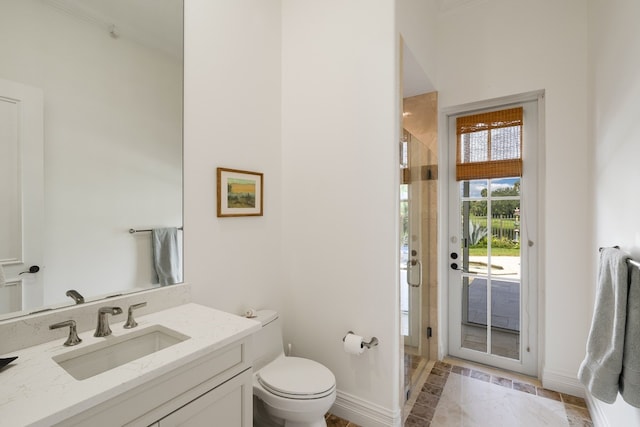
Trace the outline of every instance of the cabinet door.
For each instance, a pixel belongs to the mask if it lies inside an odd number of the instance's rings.
[[[181,426],[188,427],[216,426],[227,427],[252,427],[252,370],[248,370],[202,395],[159,421],[159,427]]]

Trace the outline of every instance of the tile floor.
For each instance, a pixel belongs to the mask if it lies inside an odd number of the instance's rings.
[[[327,427],[360,427],[360,426],[331,414],[327,414],[325,418],[327,425]]]
[[[545,389],[536,384],[536,380],[528,380],[523,377],[516,377],[440,362],[436,362],[429,374],[405,422],[405,427],[435,427],[458,426],[480,427],[487,426],[495,427],[508,426],[532,427],[545,426],[555,427],[584,426],[593,426],[585,401],[580,398]]]
[[[446,427],[450,426],[483,427],[487,426],[494,427],[536,427],[543,426],[554,427],[593,426],[585,401],[581,398],[545,389],[535,380],[516,375],[512,375],[495,370],[479,368],[462,362],[450,361],[453,363],[437,362],[429,362],[425,371],[421,376],[422,388],[412,396],[405,407],[405,427]],[[328,413],[326,419],[328,427],[360,427],[355,424]]]

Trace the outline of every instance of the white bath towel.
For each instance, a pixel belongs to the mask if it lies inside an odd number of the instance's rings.
[[[640,271],[637,266],[630,265],[630,281],[628,295],[626,327],[622,367],[622,374],[620,377],[620,394],[626,402],[635,407],[640,407]]]
[[[178,228],[160,228],[152,230],[152,239],[153,263],[156,275],[153,279],[153,283],[158,283],[163,286],[182,282],[182,265],[180,257],[180,245],[178,239]]]
[[[604,248],[600,254],[600,262],[598,272],[595,306],[591,327],[587,343],[586,356],[579,369],[578,378],[591,394],[598,399],[607,403],[613,403],[616,399],[619,387],[619,380],[622,369],[623,354],[627,306],[628,284],[628,274],[627,257],[621,250],[614,248]]]

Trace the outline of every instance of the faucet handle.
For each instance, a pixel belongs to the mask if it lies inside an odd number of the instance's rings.
[[[148,304],[145,302],[141,302],[143,303],[134,304],[128,307],[128,315],[127,320],[124,326],[123,327],[127,329],[133,328],[137,326],[138,324],[135,320],[133,316],[133,310],[144,307]]]
[[[76,322],[73,320],[68,320],[62,322],[56,323],[49,326],[50,331],[51,330],[70,326],[69,333],[67,340],[62,344],[65,346],[73,346],[78,344],[83,341],[77,336]]]

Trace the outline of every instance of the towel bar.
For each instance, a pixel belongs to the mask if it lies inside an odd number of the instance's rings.
[[[640,269],[640,262],[630,258],[627,258],[627,263],[636,267]],[[598,252],[602,252],[602,251],[604,248],[605,247],[600,247]],[[620,247],[616,245],[611,248],[620,249]]]
[[[150,229],[141,229],[137,230],[132,228],[130,230],[129,228],[129,233],[134,234],[134,233],[143,232],[150,232],[154,230]],[[183,227],[178,227],[178,230],[183,230]]]

